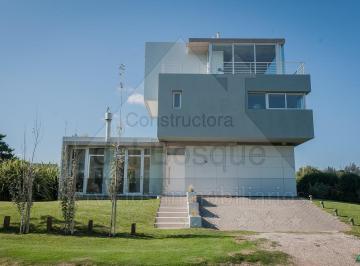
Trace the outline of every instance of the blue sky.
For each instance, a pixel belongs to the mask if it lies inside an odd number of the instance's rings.
[[[126,65],[125,83],[129,90],[135,89],[135,93],[142,94],[141,85],[144,75],[144,42],[149,41],[169,41],[186,40],[190,37],[212,37],[218,30],[222,37],[286,37],[285,56],[287,61],[305,61],[306,71],[311,74],[312,92],[307,98],[307,106],[314,110],[315,139],[296,148],[296,166],[311,165],[323,168],[327,166],[342,167],[350,162],[360,163],[359,133],[360,129],[360,79],[358,63],[360,59],[359,45],[360,41],[360,1],[354,1],[151,1],[30,1],[0,0],[0,132],[8,135],[6,139],[19,155],[22,149],[23,133],[27,132],[29,150],[31,144],[31,130],[36,113],[42,124],[41,141],[36,160],[58,162],[60,158],[61,139],[64,133],[94,136],[104,136],[104,131],[102,118],[107,106],[115,110],[120,104],[118,66],[122,63]],[[156,136],[156,126],[125,128],[124,136]],[[123,111],[146,115],[146,110],[138,101],[142,97],[138,95],[124,105]]]

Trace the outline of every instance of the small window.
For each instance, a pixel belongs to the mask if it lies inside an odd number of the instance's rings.
[[[268,106],[271,110],[273,108],[276,109],[284,109],[285,107],[285,94],[281,94],[280,93],[276,94],[268,94]]]
[[[248,96],[248,108],[251,109],[265,109],[266,107],[265,93],[249,93]]]
[[[287,108],[292,109],[304,109],[304,95],[300,94],[287,94],[286,96],[287,104]]]
[[[176,109],[180,109],[181,107],[181,93],[182,95],[181,91],[174,91],[173,94],[173,108]]]

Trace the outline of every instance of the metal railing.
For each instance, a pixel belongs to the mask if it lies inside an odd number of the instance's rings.
[[[218,69],[218,72],[226,74],[305,74],[304,62],[284,62],[280,67],[274,62],[223,62],[223,69]]]
[[[276,62],[255,62],[224,62],[222,67],[216,68],[212,67],[211,69],[209,64],[199,64],[188,66],[190,65],[176,64],[161,64],[160,73],[184,73],[191,74],[189,73],[210,74],[305,74],[305,67],[303,62],[282,62],[281,65],[277,65]]]

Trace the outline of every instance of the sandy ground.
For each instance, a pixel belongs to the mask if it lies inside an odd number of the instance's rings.
[[[264,238],[273,242],[271,246],[267,245],[267,249],[280,250],[292,256],[292,261],[294,265],[309,266],[337,266],[360,265],[360,263],[356,263],[356,259],[357,255],[360,255],[360,239],[353,236],[337,232],[333,233],[261,233],[253,237],[259,239]]]
[[[205,197],[200,200],[203,225],[221,230],[243,230],[261,232],[250,238],[263,239],[267,239],[264,248],[271,249],[280,250],[292,256],[293,264],[314,266],[321,265],[355,265],[360,266],[360,263],[356,263],[356,256],[360,254],[360,239],[353,236],[341,233],[350,229],[349,226],[341,222],[334,216],[320,209],[311,202],[307,200],[295,199],[272,199],[250,198],[243,197],[235,198],[221,198]]]

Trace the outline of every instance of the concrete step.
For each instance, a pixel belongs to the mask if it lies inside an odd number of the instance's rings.
[[[155,223],[155,227],[161,229],[178,229],[189,228],[189,224],[187,223]]]
[[[160,205],[186,205],[187,203],[187,199],[184,197],[180,197],[182,198],[161,198]]]
[[[160,206],[161,207],[171,207],[182,208],[186,208],[187,206],[187,204],[186,203],[182,204],[183,203],[179,204],[165,204],[161,203]]]
[[[188,212],[169,212],[165,211],[167,212],[161,212],[161,211],[157,213],[157,217],[188,217]]]
[[[156,223],[184,223],[188,222],[188,217],[156,217]]]
[[[161,205],[158,211],[159,212],[186,212],[188,211],[187,207],[167,207],[169,206],[163,207]]]

